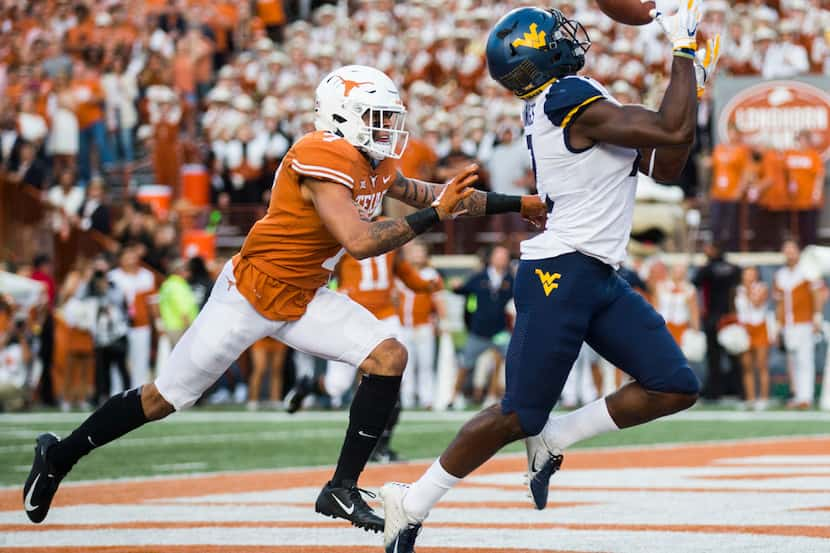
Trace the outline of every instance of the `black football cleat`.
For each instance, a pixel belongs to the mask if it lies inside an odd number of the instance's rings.
[[[300,378],[286,395],[284,399],[285,410],[290,414],[292,414],[300,410],[306,397],[313,393],[315,387],[312,377],[305,376]]]
[[[316,500],[315,511],[328,517],[345,519],[351,522],[353,526],[369,531],[382,532],[384,528],[384,522],[365,501],[360,494],[364,494],[371,498],[377,497],[374,493],[358,488],[354,482],[344,481],[344,487],[334,487],[331,482],[327,482]]]
[[[37,436],[33,464],[23,489],[23,496],[24,508],[29,519],[36,524],[44,520],[48,512],[53,498],[61,481],[65,475],[58,473],[47,459],[49,449],[60,441],[53,433],[45,433]]]

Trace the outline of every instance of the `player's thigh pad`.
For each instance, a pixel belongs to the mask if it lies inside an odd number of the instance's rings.
[[[517,412],[523,431],[528,435],[536,435],[542,430],[552,408],[558,400],[565,382],[581,347],[598,291],[609,269],[603,269],[597,262],[579,254],[568,254],[545,260],[521,260],[517,274],[514,289],[517,318],[507,353],[505,366],[506,390],[502,403],[503,413]]]
[[[368,310],[345,295],[325,288],[320,288],[308,306],[306,312],[300,319],[285,324],[272,336],[293,348],[327,360],[340,361],[359,367],[374,349],[384,340],[398,337],[399,323],[396,325],[387,321],[380,321]]]
[[[232,265],[228,262],[214,285],[207,303],[192,324],[173,349],[155,382],[157,388],[164,399],[178,410],[192,406],[240,354],[258,340],[275,332],[282,322],[271,321],[260,315],[236,289]]]
[[[699,393],[700,383],[668,329],[662,316],[621,278],[615,274],[607,304],[594,314],[586,340],[597,353],[630,375],[648,390],[663,392],[694,394]]]

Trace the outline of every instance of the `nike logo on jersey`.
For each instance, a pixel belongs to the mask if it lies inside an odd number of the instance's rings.
[[[347,515],[351,515],[353,513],[354,509],[354,505],[350,505],[348,508],[335,494],[332,494],[332,496],[335,501],[343,510]]]
[[[31,504],[32,495],[41,475],[38,474],[32,484],[29,491],[24,499],[24,507],[26,511],[31,512],[39,507]]]
[[[361,431],[358,432],[358,435],[364,437],[372,439],[376,439],[379,437],[368,434],[361,430]]]
[[[551,274],[540,269],[536,269],[535,272],[539,277],[543,287],[546,296],[549,296],[551,292],[559,287],[559,284],[555,282],[561,278],[561,274],[557,273]]]
[[[386,185],[389,181],[391,179],[391,175],[387,175],[389,176],[385,176],[381,179],[383,180],[383,184]]]

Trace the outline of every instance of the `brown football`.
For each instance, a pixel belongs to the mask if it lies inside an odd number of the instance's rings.
[[[653,20],[649,14],[651,9],[656,9],[656,5],[654,1],[649,1],[644,3],[639,0],[597,0],[597,4],[604,13],[616,21],[628,25],[644,25],[649,23]]]

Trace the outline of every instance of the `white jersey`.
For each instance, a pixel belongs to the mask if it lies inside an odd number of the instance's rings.
[[[526,103],[524,119],[526,138],[532,159],[538,191],[550,208],[545,231],[521,244],[522,259],[545,259],[576,251],[600,260],[617,268],[624,259],[631,229],[634,208],[639,154],[637,150],[601,143],[584,150],[573,149],[568,140],[568,131],[571,124],[584,108],[597,100],[606,100],[619,104],[600,84],[589,78],[570,76],[556,81],[540,94]]]

